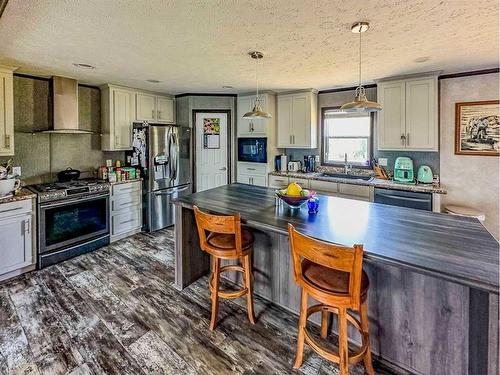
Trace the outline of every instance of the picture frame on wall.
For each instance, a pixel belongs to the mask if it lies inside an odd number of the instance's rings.
[[[459,102],[455,104],[455,155],[462,155],[500,156],[500,100],[490,100],[488,101],[464,102]]]

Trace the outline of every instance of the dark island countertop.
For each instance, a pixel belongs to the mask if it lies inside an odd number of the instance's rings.
[[[255,228],[287,235],[287,223],[291,223],[300,231],[315,238],[325,241],[350,246],[356,243],[364,244],[365,260],[402,267],[492,293],[499,294],[499,244],[477,219],[463,217],[334,197],[319,196],[320,209],[316,215],[309,215],[305,207],[298,210],[292,210],[283,205],[277,205],[273,189],[243,184],[231,184],[176,199],[174,203],[190,209],[194,204],[208,212],[223,214],[241,213],[242,221]]]

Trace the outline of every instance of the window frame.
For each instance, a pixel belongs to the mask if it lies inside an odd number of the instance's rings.
[[[326,162],[325,158],[326,144],[327,139],[325,129],[325,114],[327,111],[338,110],[342,107],[339,106],[332,107],[321,107],[321,132],[320,163],[322,166],[339,167],[344,167],[344,163],[332,163]],[[369,143],[369,165],[364,165],[353,162],[348,162],[354,167],[360,169],[372,169],[372,163],[374,147],[374,113],[369,113],[370,121],[370,134],[368,143]],[[345,137],[348,138],[366,138],[364,137]]]

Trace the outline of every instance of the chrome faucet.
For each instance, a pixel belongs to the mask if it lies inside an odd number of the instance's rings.
[[[348,163],[347,153],[345,153],[344,169],[344,173],[347,174],[351,173],[352,165]]]

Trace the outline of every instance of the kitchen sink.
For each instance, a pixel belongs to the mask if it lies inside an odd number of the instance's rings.
[[[323,173],[319,176],[324,177],[330,177],[347,179],[356,180],[362,180],[367,181],[372,179],[372,176],[366,175],[356,175],[352,174],[336,173]]]

